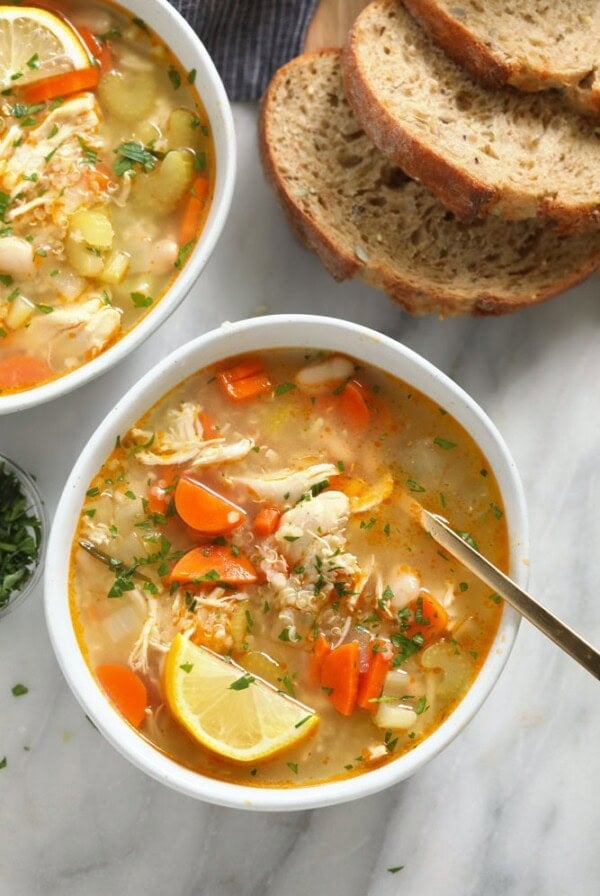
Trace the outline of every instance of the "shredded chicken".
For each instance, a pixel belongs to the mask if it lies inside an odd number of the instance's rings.
[[[335,466],[329,463],[321,463],[309,467],[303,470],[294,470],[287,468],[268,474],[245,477],[229,477],[230,482],[244,485],[254,497],[280,504],[287,502],[294,504],[315,485],[338,472]]]
[[[234,443],[226,444],[224,438],[204,440],[203,426],[200,419],[201,407],[191,402],[183,402],[179,409],[171,409],[167,415],[167,426],[164,432],[155,432],[135,428],[131,432],[131,436],[138,445],[148,445],[149,450],[142,450],[137,453],[137,460],[146,465],[176,465],[189,464],[193,467],[207,466],[212,464],[232,462],[243,458],[252,450],[254,443],[252,439],[243,438]]]

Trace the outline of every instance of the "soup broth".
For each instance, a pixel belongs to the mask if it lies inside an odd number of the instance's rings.
[[[136,722],[141,735],[176,761],[211,777],[258,786],[299,786],[360,773],[396,758],[422,741],[450,714],[472,683],[492,643],[501,614],[500,601],[416,526],[399,505],[401,491],[412,493],[425,507],[450,519],[452,526],[502,569],[507,567],[507,531],[497,483],[479,448],[451,415],[420,393],[387,374],[346,357],[293,350],[276,350],[250,357],[238,357],[192,376],[159,402],[122,438],[88,489],[72,554],[72,615],[83,653],[94,675],[108,664],[129,668],[144,684],[143,716]],[[280,692],[280,699],[299,699],[305,708],[297,727],[310,720],[310,732],[276,755],[252,763],[231,762],[195,738],[173,707],[168,655],[176,638],[235,660],[239,701],[264,679]],[[193,677],[192,662],[183,662],[177,675]],[[112,569],[98,559],[98,551],[114,559]],[[224,569],[225,555],[236,573]],[[118,706],[121,698],[107,686]]]
[[[0,123],[0,394],[28,388],[72,370],[104,351],[153,309],[185,263],[204,225],[214,188],[215,160],[210,125],[196,87],[196,71],[184,71],[169,49],[141,19],[135,19],[113,4],[63,0],[36,8],[33,14],[42,16],[36,36],[26,38],[14,64],[17,70],[0,71],[2,119]],[[40,36],[49,16],[75,60],[54,57]],[[26,32],[27,18],[15,22],[9,37]]]

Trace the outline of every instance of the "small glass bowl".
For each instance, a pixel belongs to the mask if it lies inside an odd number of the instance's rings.
[[[0,454],[0,462],[5,470],[14,474],[19,481],[22,490],[27,499],[27,509],[30,515],[34,515],[40,520],[40,541],[38,555],[35,565],[30,567],[30,575],[21,589],[14,591],[7,604],[0,611],[0,617],[5,616],[24,601],[32,593],[39,581],[43,567],[48,533],[48,522],[45,507],[37,486],[32,477],[13,461],[4,455]]]

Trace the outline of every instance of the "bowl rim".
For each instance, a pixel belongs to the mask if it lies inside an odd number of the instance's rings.
[[[197,89],[208,116],[215,145],[216,169],[214,196],[203,230],[184,266],[156,305],[116,342],[91,360],[51,381],[21,392],[0,395],[0,415],[18,412],[45,403],[68,393],[101,375],[120,362],[162,325],[186,297],[206,264],[220,236],[228,216],[234,190],[236,167],[236,141],[232,110],[219,74],[207,50],[197,34],[179,12],[165,0],[122,0],[116,5],[123,7],[125,13],[139,14],[169,47],[184,69],[197,68]]]
[[[56,512],[50,536],[44,583],[45,612],[50,638],[57,660],[73,693],[97,727],[122,755],[155,779],[180,792],[213,803],[231,807],[273,811],[311,809],[366,796],[405,779],[447,746],[480,708],[503,670],[516,637],[521,617],[505,604],[496,638],[473,685],[449,717],[415,749],[378,768],[350,778],[295,788],[257,788],[213,779],[179,765],[132,730],[102,694],[83,657],[74,634],[68,599],[68,562],[75,526],[88,484],[112,449],[117,435],[131,426],[141,415],[187,376],[228,356],[273,347],[320,347],[347,354],[391,372],[445,407],[465,427],[482,450],[498,481],[506,514],[510,543],[510,574],[524,587],[528,576],[528,521],[522,485],[514,462],[500,433],[481,407],[449,377],[417,353],[388,336],[349,321],[312,315],[284,314],[223,325],[178,348],[133,386],[106,416],[84,447],[67,481]]]

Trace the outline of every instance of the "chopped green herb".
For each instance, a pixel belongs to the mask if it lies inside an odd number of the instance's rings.
[[[0,462],[0,609],[4,609],[8,604],[14,592],[21,590],[29,579],[33,568],[38,558],[41,538],[41,522],[33,513],[17,476],[6,468],[4,462]]]
[[[153,304],[153,298],[140,292],[135,291],[130,293],[130,296],[135,307],[148,307]]]
[[[421,493],[426,491],[426,489],[416,481],[413,479],[407,479],[406,484],[411,492]]]
[[[294,383],[287,382],[279,384],[275,387],[275,394],[279,396],[284,394],[297,388]]]
[[[27,694],[29,689],[25,685],[18,683],[13,686],[11,690],[13,696],[18,697]]]
[[[174,265],[177,269],[181,268],[185,262],[192,249],[194,244],[194,240],[192,240],[180,247],[178,253],[177,258]]]
[[[194,663],[184,663],[180,665],[180,669],[189,674],[192,671]]]
[[[502,600],[501,596],[496,593],[493,593],[489,595],[490,601],[491,599],[494,603],[499,604]]]
[[[197,74],[197,70],[194,68],[189,71],[187,75],[187,82],[192,85],[195,83]]]
[[[298,774],[298,763],[288,762],[287,765],[294,774]]]
[[[417,715],[422,714],[428,707],[426,703],[426,696],[421,696],[415,705],[414,709]]]
[[[40,303],[36,303],[36,308],[37,306],[38,310],[44,314],[48,314],[53,312],[54,308],[51,306],[44,304]]]
[[[128,141],[123,143],[113,151],[117,156],[113,168],[117,176],[121,176],[130,171],[135,171],[135,165],[139,165],[143,171],[148,172],[155,168],[157,160],[153,152],[146,148],[139,141]]]
[[[245,674],[231,684],[228,689],[230,689],[238,691],[246,689],[257,679],[249,673],[245,673]]]
[[[98,162],[99,158],[97,151],[90,147],[78,134],[77,138],[82,152],[82,164],[93,166]]]
[[[448,450],[456,447],[458,443],[455,443],[437,436],[433,441],[435,445],[444,449]]]
[[[501,519],[504,515],[502,510],[493,502],[491,502],[490,505],[492,512],[497,519]]]
[[[177,90],[181,87],[181,76],[179,72],[175,67],[171,65],[168,70],[168,76],[174,89]]]
[[[6,768],[7,766],[7,759],[5,755],[0,761],[0,769]]]
[[[371,529],[375,524],[376,523],[376,519],[372,517],[367,522],[363,520],[360,523],[360,529],[367,530]]]
[[[40,63],[39,55],[40,54],[36,53],[31,56],[29,60],[27,60],[26,64],[30,69],[35,70],[39,69]]]
[[[394,874],[400,871],[406,866],[403,865],[399,865],[401,866],[396,866],[388,868],[388,872]]]

